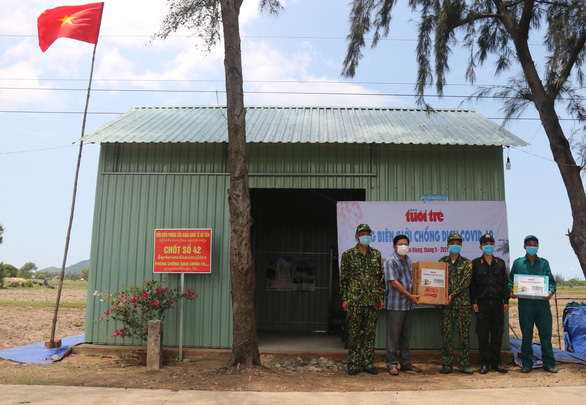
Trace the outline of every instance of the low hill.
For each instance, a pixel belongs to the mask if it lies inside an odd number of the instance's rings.
[[[82,269],[87,269],[89,266],[89,260],[84,260],[74,264],[66,267],[65,270],[65,275],[69,272],[74,273],[81,273]],[[37,271],[42,272],[44,273],[47,272],[55,273],[55,272],[59,273],[62,269],[59,267],[49,267]]]

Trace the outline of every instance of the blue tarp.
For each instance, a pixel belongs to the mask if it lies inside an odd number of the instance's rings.
[[[563,326],[564,330],[564,342],[566,351],[582,356],[586,356],[586,306],[579,306],[575,307],[571,307],[567,308],[567,316],[565,317]]]
[[[586,365],[586,356],[582,356],[561,350],[554,347],[553,350],[556,363],[566,362],[582,364]],[[515,364],[522,367],[520,354],[521,350],[521,339],[510,338],[510,351],[513,352]],[[533,358],[534,364],[533,368],[538,368],[543,366],[541,348],[540,344],[533,342],[532,346],[534,351]]]
[[[44,342],[4,350],[0,351],[0,357],[9,360],[22,363],[46,364],[60,360],[70,352],[73,346],[84,342],[84,334],[65,338],[63,338],[61,347],[52,349],[45,348]]]

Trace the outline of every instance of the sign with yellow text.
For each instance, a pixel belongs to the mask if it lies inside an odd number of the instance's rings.
[[[208,228],[204,229],[155,229],[154,250],[154,273],[198,273],[211,274],[211,251],[212,230]]]

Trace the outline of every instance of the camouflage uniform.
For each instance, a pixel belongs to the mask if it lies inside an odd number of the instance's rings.
[[[369,246],[366,255],[361,254],[358,244],[353,248],[349,249],[343,253],[341,261],[341,268],[340,289],[343,301],[348,301],[349,305],[347,316],[347,321],[349,332],[349,341],[348,370],[368,369],[373,367],[374,357],[374,348],[376,332],[376,327],[379,315],[377,305],[383,301],[385,289],[384,275],[380,251]],[[364,335],[364,343],[360,337],[362,331]]]
[[[451,369],[453,360],[453,344],[452,346],[454,332],[457,324],[459,332],[459,366],[461,370],[469,367],[470,363],[469,348],[470,350],[469,334],[471,322],[471,308],[469,288],[472,272],[472,265],[470,260],[460,255],[453,264],[449,255],[441,258],[439,262],[448,263],[449,267],[448,274],[448,295],[452,295],[452,300],[450,304],[442,307],[440,323],[442,336],[442,365]]]

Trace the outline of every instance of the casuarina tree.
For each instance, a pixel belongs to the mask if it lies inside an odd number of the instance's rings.
[[[417,54],[418,71],[415,89],[418,104],[429,109],[424,97],[426,88],[434,85],[438,95],[442,96],[452,47],[460,42],[468,55],[466,78],[470,83],[475,83],[475,70],[490,60],[496,61],[495,73],[499,75],[516,67],[521,67],[521,74],[511,76],[506,85],[479,88],[475,95],[480,97],[492,95],[504,100],[503,110],[507,119],[517,117],[532,105],[537,111],[568,194],[573,220],[572,229],[568,231],[569,241],[577,256],[583,272],[586,277],[586,196],[581,175],[584,168],[584,134],[574,145],[580,164],[574,159],[571,145],[560,124],[557,111],[562,107],[582,124],[586,119],[586,110],[577,89],[583,88],[586,35],[586,2],[582,0],[539,1],[535,0],[514,1],[494,0],[408,0],[412,11],[420,14]],[[343,64],[343,75],[353,77],[361,57],[367,34],[373,33],[372,47],[375,47],[380,39],[388,35],[397,0],[352,0],[351,22],[347,54]],[[544,67],[541,71],[536,67],[529,41],[536,42],[538,37],[542,38],[546,52]]]
[[[223,38],[227,102],[228,150],[230,166],[230,186],[228,192],[231,225],[230,244],[231,293],[233,312],[233,349],[229,365],[246,364],[260,364],[254,303],[255,291],[255,272],[251,248],[250,232],[252,224],[251,207],[248,177],[248,161],[246,145],[245,116],[240,33],[239,28],[239,16],[243,0],[167,0],[169,11],[157,36],[164,38],[182,26],[196,30],[205,41],[209,49]],[[282,6],[278,0],[260,0],[260,9],[277,14]]]

